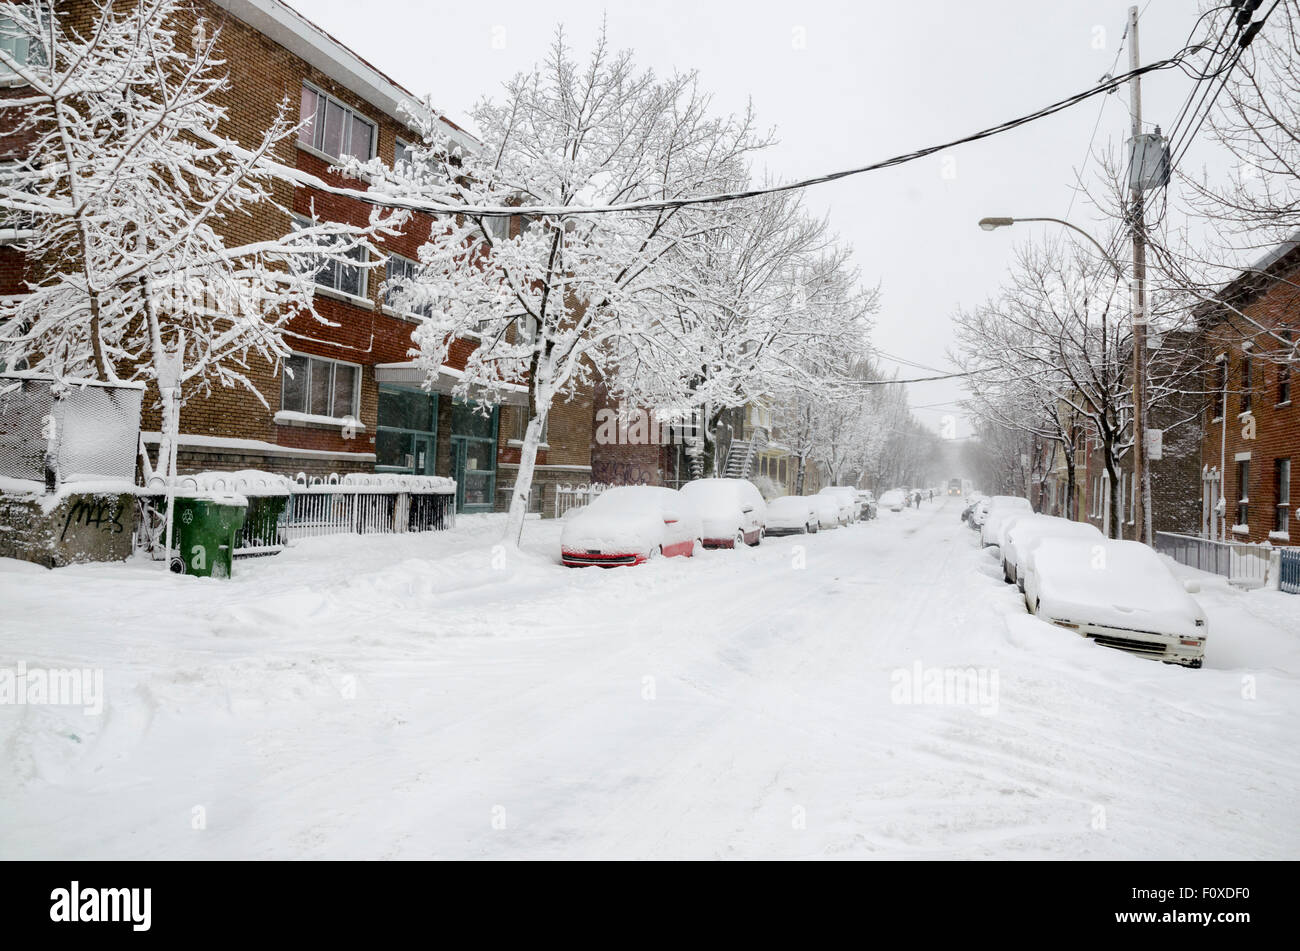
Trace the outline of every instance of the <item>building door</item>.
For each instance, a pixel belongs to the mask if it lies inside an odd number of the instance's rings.
[[[494,407],[485,413],[481,405],[457,401],[453,404],[451,435],[453,474],[457,484],[457,512],[488,512],[494,509],[497,443],[498,409]]]
[[[437,395],[426,393],[420,390],[381,383],[379,390],[379,407],[376,432],[376,472],[424,475],[434,475],[435,469],[437,414]]]
[[[452,435],[453,471],[457,486],[457,512],[492,511],[495,488],[495,444],[484,440]]]

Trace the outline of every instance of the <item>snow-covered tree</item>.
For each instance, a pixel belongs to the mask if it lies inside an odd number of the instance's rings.
[[[1130,370],[1132,334],[1126,287],[1111,265],[1072,243],[1055,242],[1020,247],[1010,279],[1001,292],[979,307],[957,313],[955,361],[969,374],[970,410],[989,424],[1017,432],[1030,441],[1061,438],[1071,421],[1086,427],[1102,448],[1103,464],[1113,486],[1119,484],[1120,461],[1132,445],[1132,375]],[[1112,493],[1110,519],[1113,533],[1120,529],[1118,492]]]
[[[797,193],[773,194],[708,210],[714,224],[679,244],[665,259],[677,278],[664,288],[656,319],[636,335],[623,338],[614,358],[618,395],[628,401],[699,414],[703,439],[692,448],[698,461],[712,448],[714,474],[719,474],[718,429],[725,411],[761,400],[775,407],[826,398],[837,384],[837,370],[864,352],[872,316],[878,305],[878,290],[858,288],[858,271],[850,265],[850,250],[830,229],[827,219],[808,216]]]
[[[25,294],[0,302],[0,357],[61,378],[87,375],[106,380],[144,380],[157,384],[162,394],[163,439],[158,463],[166,474],[182,399],[213,386],[245,386],[261,398],[245,372],[251,358],[277,362],[289,352],[282,331],[294,315],[313,314],[314,273],[332,260],[351,265],[358,263],[348,254],[401,222],[401,215],[374,214],[368,228],[313,221],[294,231],[289,227],[289,209],[280,208],[273,194],[274,150],[297,130],[291,103],[282,103],[277,118],[258,141],[241,144],[221,131],[227,109],[219,101],[228,84],[219,57],[221,29],[192,17],[178,0],[138,0],[95,4],[0,3],[0,27],[9,42],[0,44],[0,64],[20,84],[15,94],[0,100],[0,116],[11,140],[28,144],[0,171],[0,225],[16,228],[30,273]],[[250,243],[229,244],[223,232],[255,206],[280,208],[285,213],[285,236]]]
[[[420,253],[421,271],[399,291],[431,307],[415,335],[418,359],[434,373],[458,337],[480,341],[467,363],[457,394],[495,401],[508,384],[528,387],[528,421],[507,524],[507,541],[519,543],[541,434],[553,403],[572,397],[627,339],[658,342],[659,306],[683,275],[671,262],[675,252],[717,225],[716,216],[691,207],[576,215],[567,210],[645,200],[670,200],[720,191],[743,175],[748,155],[763,143],[752,133],[749,117],[715,118],[693,72],[663,78],[637,71],[629,54],[611,52],[603,33],[586,62],[579,64],[559,34],[544,65],[509,82],[500,101],[483,101],[472,114],[483,145],[472,151],[453,149],[435,119],[411,119],[423,137],[409,164],[418,174],[389,173],[376,164],[367,169],[376,192],[435,201],[452,199],[478,209],[525,205],[547,212],[519,222],[518,232],[507,238],[488,216],[468,214],[442,220]]]

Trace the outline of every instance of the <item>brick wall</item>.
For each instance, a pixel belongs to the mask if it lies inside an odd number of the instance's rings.
[[[1291,332],[1300,338],[1300,290],[1293,285],[1300,277],[1300,262],[1294,252],[1280,262],[1279,280],[1246,288],[1236,304],[1246,317],[1220,313],[1208,320],[1205,329],[1206,365],[1204,390],[1211,394],[1217,387],[1215,358],[1223,355],[1227,368],[1227,391],[1224,418],[1213,415],[1214,396],[1205,397],[1205,426],[1199,452],[1203,466],[1218,468],[1224,459],[1223,487],[1227,505],[1227,526],[1237,524],[1237,500],[1249,498],[1247,532],[1229,533],[1233,539],[1257,542],[1269,539],[1280,494],[1274,477],[1276,459],[1291,459],[1293,468],[1286,492],[1293,507],[1287,518],[1291,538],[1300,538],[1294,524],[1294,504],[1300,487],[1294,467],[1300,464],[1300,410],[1292,400],[1279,403],[1279,380],[1284,376],[1283,365],[1275,359],[1286,349],[1270,332]],[[1243,374],[1243,354],[1250,351],[1250,408],[1254,423],[1254,439],[1250,438],[1249,418],[1243,414],[1246,384]],[[1239,456],[1249,463],[1248,484],[1242,485],[1238,475]],[[1287,537],[1274,538],[1274,542],[1288,543]]]

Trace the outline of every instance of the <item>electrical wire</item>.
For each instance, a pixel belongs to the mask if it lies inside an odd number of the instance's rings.
[[[419,201],[394,195],[335,186],[315,176],[282,166],[277,169],[290,178],[329,193],[338,194],[375,206],[396,208],[436,215],[455,214],[487,218],[526,215],[541,217],[563,217],[643,211],[665,211],[686,207],[724,203],[803,189],[866,173],[903,165],[955,147],[993,137],[1058,113],[1098,95],[1109,93],[1129,81],[1153,72],[1182,67],[1186,58],[1197,47],[1186,47],[1173,55],[1111,78],[1091,88],[1054,102],[1035,111],[945,142],[921,148],[865,165],[778,185],[688,198],[637,201],[605,206],[478,206]]]

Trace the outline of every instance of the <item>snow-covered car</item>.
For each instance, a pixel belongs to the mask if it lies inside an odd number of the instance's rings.
[[[819,529],[824,530],[838,528],[842,523],[842,510],[838,501],[830,496],[820,494],[808,497],[813,506],[818,519]]]
[[[983,524],[987,517],[992,500],[989,498],[982,498],[975,506],[968,520],[968,526],[972,529],[977,531],[981,529]]]
[[[710,548],[732,548],[748,545],[754,546],[760,543],[766,521],[766,504],[756,486],[744,479],[709,478],[689,482],[682,487],[681,492],[691,503],[702,522],[704,546]]]
[[[906,505],[906,498],[904,494],[901,490],[888,490],[881,495],[878,503],[880,507],[887,508],[893,512],[901,512]]]
[[[772,536],[793,534],[814,533],[819,529],[819,520],[813,497],[803,496],[782,496],[767,503],[767,521],[765,533]]]
[[[986,516],[981,525],[981,544],[986,547],[1000,544],[1002,532],[1008,520],[1021,515],[1032,514],[1032,506],[1027,498],[1012,496],[994,496],[991,500]]]
[[[961,521],[970,525],[971,518],[975,510],[983,500],[978,498],[974,498],[968,500],[961,513]]]
[[[691,503],[678,491],[667,487],[628,486],[608,489],[588,505],[567,519],[561,534],[561,561],[570,567],[636,565],[661,556],[693,556],[697,544],[702,544],[702,524]]]
[[[864,520],[870,520],[875,518],[877,514],[877,504],[873,493],[869,490],[857,490],[856,494],[857,496],[860,508],[860,517]]]
[[[1023,569],[1027,568],[1027,555],[1044,539],[1050,537],[1069,537],[1087,539],[1099,542],[1104,540],[1104,535],[1091,523],[1044,515],[1030,515],[1016,519],[1006,531],[1006,541],[1000,549],[1004,578],[1007,583],[1016,583],[1023,592]]]
[[[818,494],[836,500],[840,510],[841,523],[846,525],[858,520],[860,507],[856,495],[856,490],[851,487],[837,486],[828,486],[821,489]]]
[[[1097,643],[1148,658],[1190,667],[1202,666],[1207,635],[1207,620],[1201,608],[1153,550],[1139,542],[1054,537],[1042,539],[1033,552],[1033,570],[1026,583],[1034,614],[1047,622],[1077,633]]]

